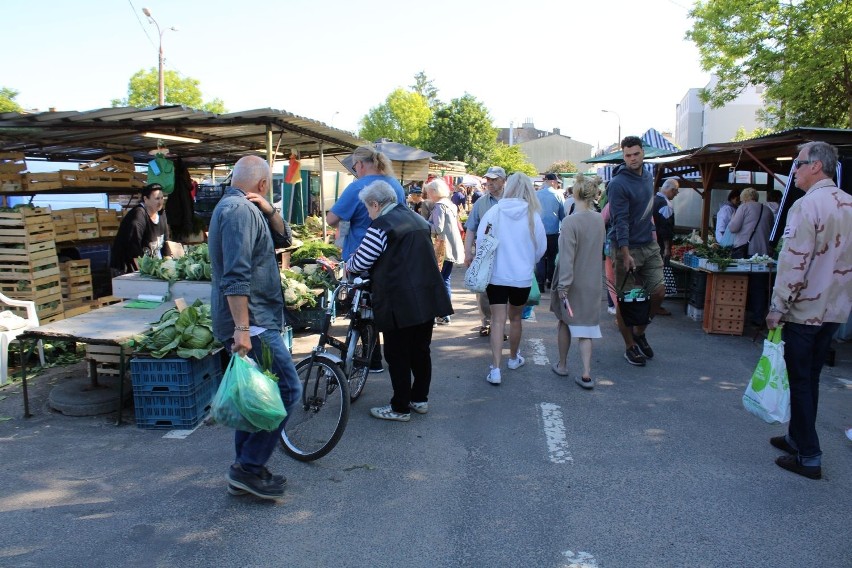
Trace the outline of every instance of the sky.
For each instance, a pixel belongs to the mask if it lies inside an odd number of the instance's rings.
[[[221,98],[229,112],[271,107],[357,133],[360,119],[398,87],[410,88],[418,71],[426,72],[444,103],[468,93],[484,104],[497,128],[531,121],[540,130],[559,132],[598,148],[617,141],[619,121],[622,135],[642,134],[649,128],[675,132],[675,108],[690,88],[706,86],[710,75],[701,70],[696,46],[683,38],[690,27],[691,0],[615,0],[590,2],[573,0],[433,0],[425,3],[400,0],[50,0],[4,0],[6,56],[0,69],[0,86],[20,91],[16,101],[27,109],[87,110],[109,107],[112,99],[126,97],[128,80],[138,69],[157,68],[159,33],[141,12],[147,6],[162,29],[166,68],[199,80],[204,100]]]

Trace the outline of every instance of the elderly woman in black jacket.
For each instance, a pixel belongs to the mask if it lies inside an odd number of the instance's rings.
[[[433,322],[436,317],[453,313],[448,295],[438,269],[430,234],[430,225],[420,216],[399,202],[392,187],[384,181],[375,181],[360,191],[359,198],[364,204],[372,221],[362,242],[346,265],[347,271],[356,273],[370,272],[374,320],[385,339],[385,355],[394,392],[389,405],[370,409],[371,415],[382,420],[409,421],[411,410],[424,415],[428,410],[428,397],[431,378],[431,357],[430,350]]]

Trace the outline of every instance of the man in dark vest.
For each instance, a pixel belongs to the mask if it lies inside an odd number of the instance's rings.
[[[428,413],[428,396],[431,379],[431,359],[430,348],[434,318],[453,313],[448,293],[439,272],[430,234],[430,226],[424,219],[397,201],[393,190],[385,181],[375,181],[360,191],[359,198],[366,207],[372,222],[360,245],[346,264],[347,271],[354,273],[370,272],[374,320],[385,339],[385,355],[394,392],[389,405],[370,409],[371,415],[383,420],[409,421],[411,409],[420,414]]]

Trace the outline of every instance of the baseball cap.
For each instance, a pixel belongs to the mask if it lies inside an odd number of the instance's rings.
[[[415,186],[411,188],[409,192],[411,194],[420,194],[422,193],[422,189],[419,187]]]
[[[501,167],[497,166],[493,166],[488,168],[487,172],[485,173],[484,177],[489,178],[498,178],[506,179],[507,176],[505,170]]]
[[[544,180],[548,180],[559,181],[559,180],[558,176],[554,173],[548,173],[544,176]]]

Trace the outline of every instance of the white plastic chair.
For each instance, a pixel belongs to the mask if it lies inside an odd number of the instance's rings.
[[[27,311],[27,324],[20,328],[6,331],[0,331],[0,385],[5,384],[8,379],[8,358],[9,344],[20,335],[29,329],[34,328],[39,326],[39,322],[34,301],[17,300],[9,298],[0,293],[0,302],[5,305],[21,307],[25,307]],[[40,339],[38,343],[38,348],[41,365],[45,366],[43,343]]]

